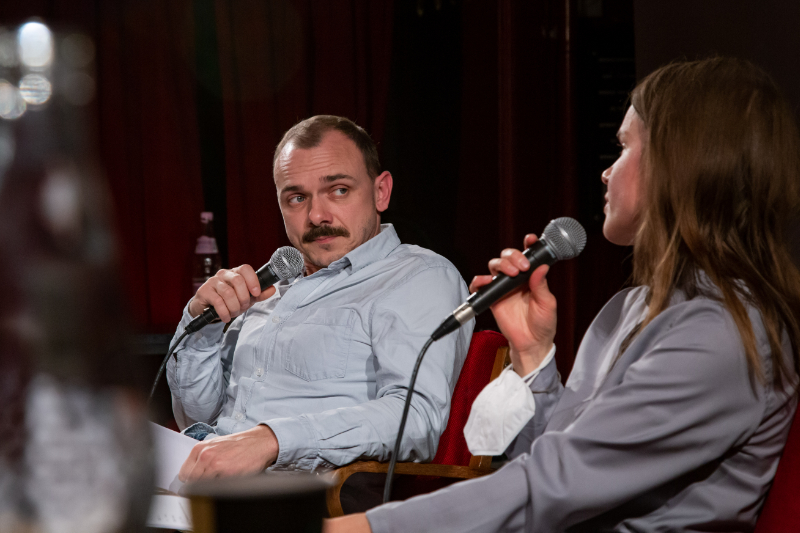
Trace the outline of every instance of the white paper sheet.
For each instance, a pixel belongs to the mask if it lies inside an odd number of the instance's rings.
[[[177,478],[180,469],[194,446],[198,441],[182,434],[150,422],[151,431],[153,440],[156,466],[155,486],[176,493],[183,484]]]
[[[191,531],[192,527],[190,503],[189,499],[183,497],[167,495],[156,495],[152,498],[149,514],[145,526],[153,528],[177,529],[187,531]]]

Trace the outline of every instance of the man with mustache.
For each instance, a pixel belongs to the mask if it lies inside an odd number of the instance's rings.
[[[393,184],[391,173],[381,170],[376,147],[366,132],[349,120],[332,116],[317,116],[300,122],[288,131],[276,149],[273,169],[279,202],[288,238],[304,255],[305,275],[261,292],[253,267],[246,265],[221,271],[206,282],[187,305],[177,333],[207,307],[213,306],[228,329],[223,333],[223,324],[212,324],[188,337],[167,369],[176,421],[199,441],[179,473],[182,481],[252,473],[266,469],[320,471],[367,458],[386,462],[393,446],[411,372],[419,350],[437,325],[469,295],[464,281],[449,260],[421,247],[401,244],[392,225],[380,225],[380,214],[388,207]],[[417,380],[399,460],[426,461],[432,459],[448,418],[450,398],[469,345],[474,322],[430,346]]]

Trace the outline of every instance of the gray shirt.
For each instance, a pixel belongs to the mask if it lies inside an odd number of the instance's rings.
[[[410,376],[418,352],[442,320],[469,296],[463,279],[450,262],[427,249],[401,244],[392,225],[384,225],[380,234],[318,272],[290,283],[281,283],[275,296],[250,308],[223,333],[223,324],[213,324],[188,337],[166,369],[177,423],[183,428],[195,422],[215,423],[218,435],[240,432],[261,423],[268,424],[277,436],[280,451],[273,469],[320,470],[362,459],[388,460],[394,442]],[[402,462],[431,460],[448,419],[451,395],[468,349],[474,321],[431,346],[421,367],[399,458]],[[177,332],[181,332],[191,319],[186,310]]]
[[[621,342],[647,313],[644,287],[620,292],[600,312],[585,335],[566,386],[560,388],[554,364],[546,366],[530,386],[533,391],[556,390],[549,394],[534,394],[538,411],[506,453],[516,458],[494,474],[448,487],[435,493],[376,508],[366,514],[375,533],[427,531],[454,532],[537,531],[751,531],[777,466],[797,402],[790,383],[781,388],[773,387],[769,347],[759,313],[749,309],[766,376],[766,385],[750,377],[740,336],[730,314],[718,301],[700,296],[689,301],[678,293],[667,309],[643,329],[615,363]],[[784,357],[790,358],[790,343],[784,338]]]

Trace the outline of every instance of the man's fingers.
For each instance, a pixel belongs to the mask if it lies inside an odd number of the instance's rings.
[[[539,240],[537,236],[534,234],[527,234],[524,239],[524,248],[528,248],[533,244]]]
[[[256,302],[260,302],[265,300],[274,295],[276,291],[276,287],[275,286],[271,286],[266,289],[262,292],[260,294],[255,300]]]
[[[237,316],[242,312],[240,301],[238,296],[233,287],[224,281],[220,280],[217,285],[217,292],[223,299],[229,313],[229,320],[223,320],[224,322],[228,322]]]
[[[215,459],[217,456],[216,451],[212,445],[207,445],[203,447],[198,455],[197,460],[192,470],[187,477],[188,477],[188,481],[195,481],[201,479],[206,479],[218,477],[219,472],[216,471]]]
[[[189,476],[197,461],[197,458],[201,449],[202,443],[197,443],[192,449],[189,455],[182,465],[178,475],[178,479],[182,482],[186,482]]]
[[[243,276],[238,275],[232,278],[230,283],[235,291],[242,311],[250,307],[251,292]]]
[[[228,304],[224,298],[218,293],[216,286],[213,291],[205,298],[210,305],[214,308],[221,321],[228,323],[231,319],[231,312],[228,307]]]
[[[253,267],[247,264],[244,264],[233,269],[233,271],[241,275],[243,282],[244,282],[248,292],[254,297],[258,297],[261,293],[260,283]]]

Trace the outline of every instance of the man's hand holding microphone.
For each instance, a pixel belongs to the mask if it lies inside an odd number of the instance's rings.
[[[276,290],[274,284],[262,290],[260,283],[255,271],[250,265],[245,264],[229,270],[225,269],[220,270],[200,287],[188,306],[188,312],[193,318],[198,316],[208,308],[213,307],[221,321],[226,323],[243,313],[254,304],[265,300],[273,295]]]

